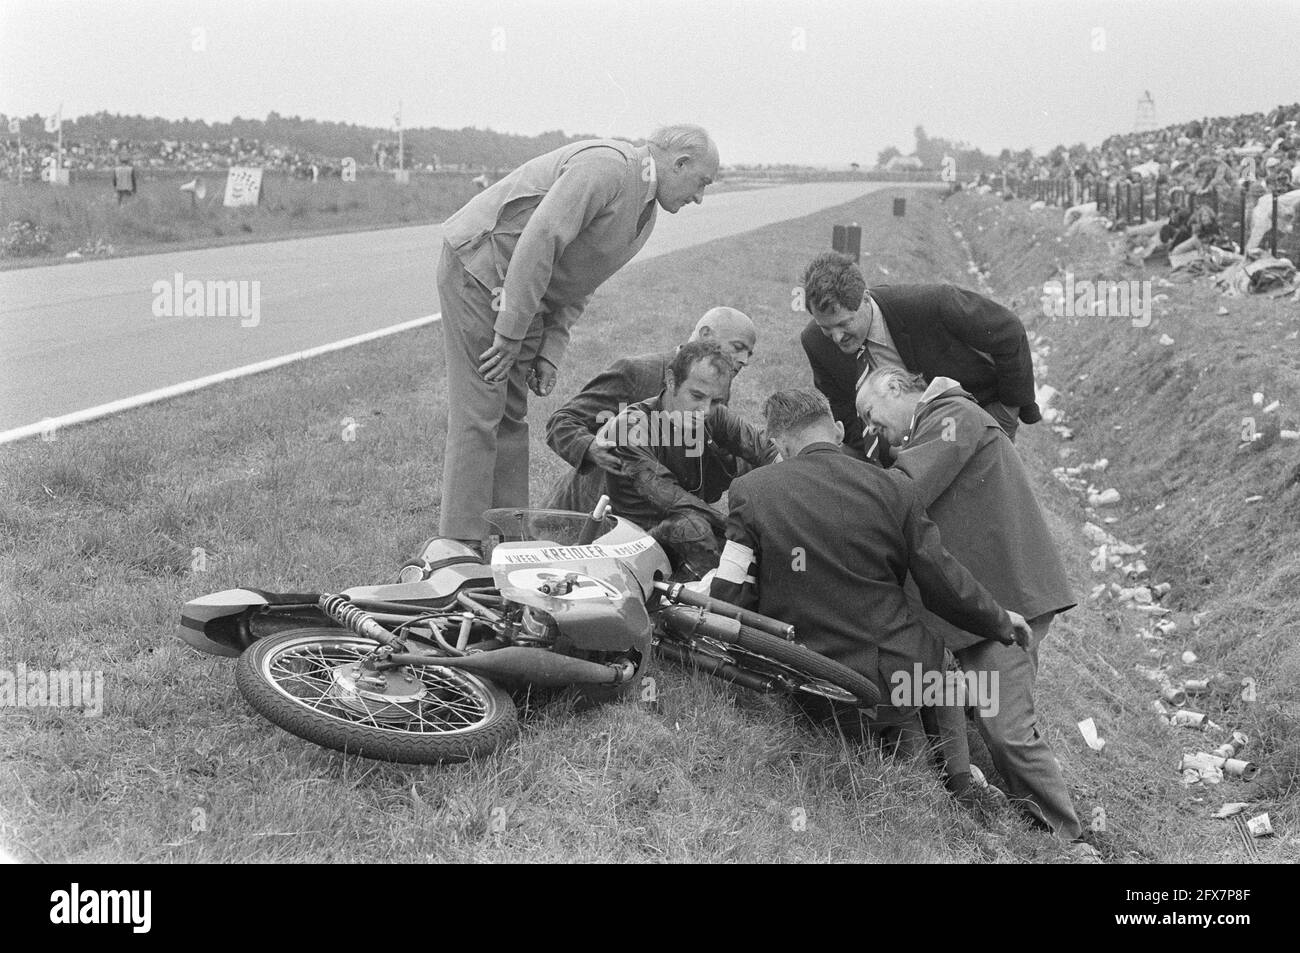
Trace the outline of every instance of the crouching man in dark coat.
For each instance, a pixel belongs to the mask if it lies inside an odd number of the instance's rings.
[[[794,625],[801,644],[874,680],[882,695],[876,718],[865,726],[886,745],[907,757],[925,750],[926,741],[916,704],[898,703],[893,690],[901,678],[910,679],[917,663],[927,672],[939,671],[943,659],[940,640],[918,622],[903,593],[909,570],[919,582],[926,605],[958,625],[1016,653],[1030,634],[1024,618],[1003,608],[944,548],[938,530],[925,514],[911,486],[841,452],[844,430],[821,393],[790,389],[771,395],[764,407],[767,432],[785,459],[737,478],[730,488],[727,542],[709,594]]]
[[[592,445],[607,447],[617,459],[617,468],[606,472],[606,488],[614,513],[643,527],[667,550],[679,578],[697,578],[716,566],[725,528],[724,517],[712,506],[733,482],[737,459],[757,468],[777,459],[777,449],[770,440],[721,402],[734,376],[734,363],[716,341],[696,341],[681,345],[665,372],[663,392],[628,407],[602,427]]]
[[[666,373],[677,349],[619,359],[585,384],[583,388],[550,416],[545,433],[548,446],[573,467],[554,484],[543,507],[590,513],[604,489],[606,472],[617,471],[618,461],[612,451],[597,444],[594,439],[603,424],[630,405],[659,395],[664,389]],[[751,361],[757,340],[757,331],[748,316],[734,308],[719,306],[709,309],[696,324],[689,341],[715,340],[732,359],[737,374]],[[721,400],[729,402],[730,386]]]
[[[1001,604],[1026,616],[1033,635],[1026,652],[992,643],[923,610],[913,594],[913,604],[927,627],[944,641],[967,673],[997,675],[998,705],[979,708],[978,726],[1011,797],[1017,799],[1032,820],[1070,841],[1082,832],[1052,748],[1038,728],[1033,701],[1039,648],[1055,615],[1076,605],[1059,555],[1021,459],[1001,426],[954,380],[938,376],[927,386],[924,379],[901,368],[882,367],[868,375],[857,395],[857,410],[865,425],[893,445],[897,455],[890,476],[909,485],[941,533],[946,547]]]

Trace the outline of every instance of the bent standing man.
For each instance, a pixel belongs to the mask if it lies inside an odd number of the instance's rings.
[[[930,379],[941,375],[959,381],[1014,439],[1020,420],[1031,425],[1042,418],[1036,402],[1031,353],[1024,325],[1014,312],[979,294],[948,284],[882,285],[869,290],[859,267],[846,255],[826,251],[811,262],[804,275],[804,302],[812,317],[800,338],[813,372],[814,386],[825,394],[846,433],[845,443],[857,456],[865,455],[873,445],[870,435],[865,438],[854,408],[856,390],[867,372],[883,366],[901,367]]]
[[[588,140],[568,145],[527,162],[471,200],[446,221],[438,278],[448,377],[448,430],[443,472],[440,534],[479,547],[485,530],[481,515],[486,508],[528,505],[527,388],[544,397],[552,391],[572,327],[595,289],[632,258],[653,232],[657,206],[672,214],[687,204],[700,203],[719,166],[718,152],[708,134],[699,127],[682,125],[659,129],[639,148],[618,140]]]
[[[995,765],[1008,784],[1007,793],[1019,802],[1033,820],[1068,841],[1079,837],[1082,830],[1053,751],[1038,727],[1033,695],[1039,648],[1055,615],[1076,605],[1057,550],[1020,457],[999,424],[954,380],[938,376],[927,386],[923,378],[900,368],[883,367],[869,374],[858,393],[857,413],[898,451],[892,476],[914,487],[917,497],[939,529],[945,546],[1001,604],[1024,615],[1034,636],[1023,652],[978,638],[915,606],[927,628],[940,636],[968,672],[995,673],[1000,698],[996,708],[980,709],[977,721]]]

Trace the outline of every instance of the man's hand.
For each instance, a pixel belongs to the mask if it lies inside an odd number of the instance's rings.
[[[1013,641],[1004,643],[1009,645],[1014,644],[1018,645],[1023,649],[1028,649],[1032,635],[1032,631],[1027,621],[1022,615],[1010,610],[1005,610],[1010,621],[1013,631]]]
[[[619,459],[609,448],[598,446],[594,440],[588,447],[585,453],[585,459],[600,469],[610,473],[617,474],[621,472],[621,465]]]
[[[557,367],[544,357],[539,356],[535,360],[528,374],[527,383],[531,390],[540,397],[545,397],[549,395],[555,386],[557,375]]]
[[[615,424],[619,418],[615,417],[608,420],[599,428],[593,440],[588,446],[584,455],[585,459],[604,471],[617,475],[622,472],[622,463],[612,449],[618,444],[615,438]]]
[[[481,354],[479,372],[486,382],[495,383],[506,380],[512,367],[516,362],[523,343],[522,339],[517,340],[509,339],[498,333],[494,333],[493,345]]]

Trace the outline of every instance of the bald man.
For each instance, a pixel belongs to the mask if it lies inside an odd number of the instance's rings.
[[[594,439],[600,427],[629,406],[658,396],[665,387],[665,373],[677,352],[678,349],[619,360],[586,383],[582,389],[548,419],[546,439],[550,448],[575,468],[558,479],[543,506],[588,513],[602,494],[607,472],[618,474],[621,464],[611,448],[603,447]],[[733,307],[715,307],[706,312],[697,323],[688,341],[716,341],[731,359],[737,373],[751,361],[757,341],[756,327],[748,316]],[[729,385],[723,403],[730,399]]]
[[[671,214],[699,202],[718,172],[718,152],[707,132],[697,126],[679,125],[657,129],[641,147],[613,139],[581,140],[530,160],[470,200],[445,222],[437,278],[447,370],[447,433],[443,467],[439,534],[478,549],[487,530],[481,513],[493,507],[527,507],[529,485],[528,391],[544,397],[553,389],[572,326],[581,316],[592,293],[640,251],[654,228],[658,208]]]

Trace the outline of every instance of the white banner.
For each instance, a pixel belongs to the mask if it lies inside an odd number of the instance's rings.
[[[239,167],[231,167],[228,174],[223,204],[228,207],[249,206],[257,206],[260,200],[260,191],[263,170],[259,168]]]

